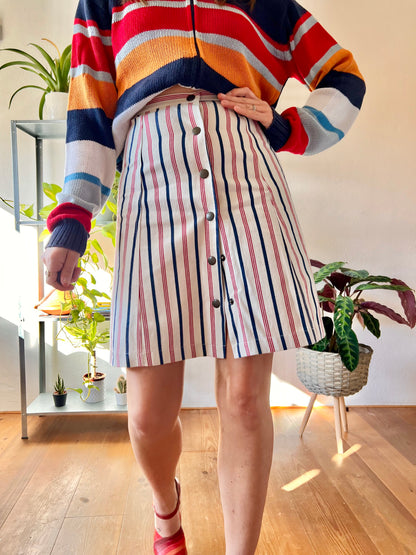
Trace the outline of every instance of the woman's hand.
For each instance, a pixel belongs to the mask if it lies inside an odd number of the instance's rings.
[[[69,249],[61,247],[51,247],[46,249],[41,259],[46,267],[45,275],[46,277],[46,283],[61,291],[71,290],[74,288],[74,284],[79,277],[81,270],[78,266],[79,253]]]
[[[270,126],[273,120],[273,112],[271,106],[266,102],[260,99],[247,87],[235,88],[225,94],[219,92],[218,96],[222,106],[226,108],[232,109],[237,113],[259,122],[266,128]]]

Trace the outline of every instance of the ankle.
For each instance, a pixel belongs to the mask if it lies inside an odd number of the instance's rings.
[[[155,515],[155,527],[156,531],[160,536],[165,537],[175,534],[179,529],[181,525],[181,519],[179,510],[180,506],[180,488],[179,483],[175,478],[174,487],[163,496],[158,496],[154,495],[154,503],[153,507]]]

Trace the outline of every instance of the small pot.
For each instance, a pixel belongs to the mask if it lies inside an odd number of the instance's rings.
[[[67,393],[67,392],[60,394],[54,391],[53,396],[55,407],[62,407],[66,405]]]
[[[106,375],[105,373],[97,372],[95,377],[91,380],[88,373],[84,374],[83,377],[84,382],[83,386],[85,393],[83,400],[89,403],[95,403],[104,401],[105,387],[105,379]],[[99,389],[92,388],[88,388],[85,382],[89,382],[92,381],[94,386]]]
[[[116,402],[117,406],[123,406],[127,405],[127,393],[124,393],[114,392],[115,394]]]
[[[45,98],[45,102],[43,110],[43,119],[50,120],[65,120],[67,116],[68,98],[68,93],[62,92],[57,92],[53,91],[46,94]]]

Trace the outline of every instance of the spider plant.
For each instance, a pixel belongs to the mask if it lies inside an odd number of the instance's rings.
[[[30,46],[36,49],[41,56],[40,61],[29,53],[23,50],[15,48],[5,48],[0,50],[9,52],[19,55],[23,59],[17,59],[7,62],[0,66],[0,70],[14,66],[18,67],[23,70],[35,74],[43,81],[43,85],[30,84],[22,86],[15,91],[10,98],[9,103],[9,108],[17,94],[22,90],[32,88],[41,90],[43,92],[39,105],[39,118],[43,120],[43,109],[46,95],[51,92],[68,92],[69,88],[71,59],[71,45],[68,45],[61,53],[56,44],[49,39],[43,38],[42,40],[48,42],[56,51],[57,57],[53,58],[42,46],[34,43],[29,43]]]

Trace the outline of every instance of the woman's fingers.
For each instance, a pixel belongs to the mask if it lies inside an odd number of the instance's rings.
[[[259,122],[266,128],[270,126],[273,120],[273,111],[269,104],[259,98],[247,87],[233,89],[225,94],[221,93],[217,95],[222,104],[225,108],[232,109],[236,112],[242,115]]]
[[[46,269],[45,273],[46,283],[59,290],[72,290],[80,274],[81,270],[78,266],[79,253],[62,247],[52,247],[46,249],[43,255],[42,259]]]

